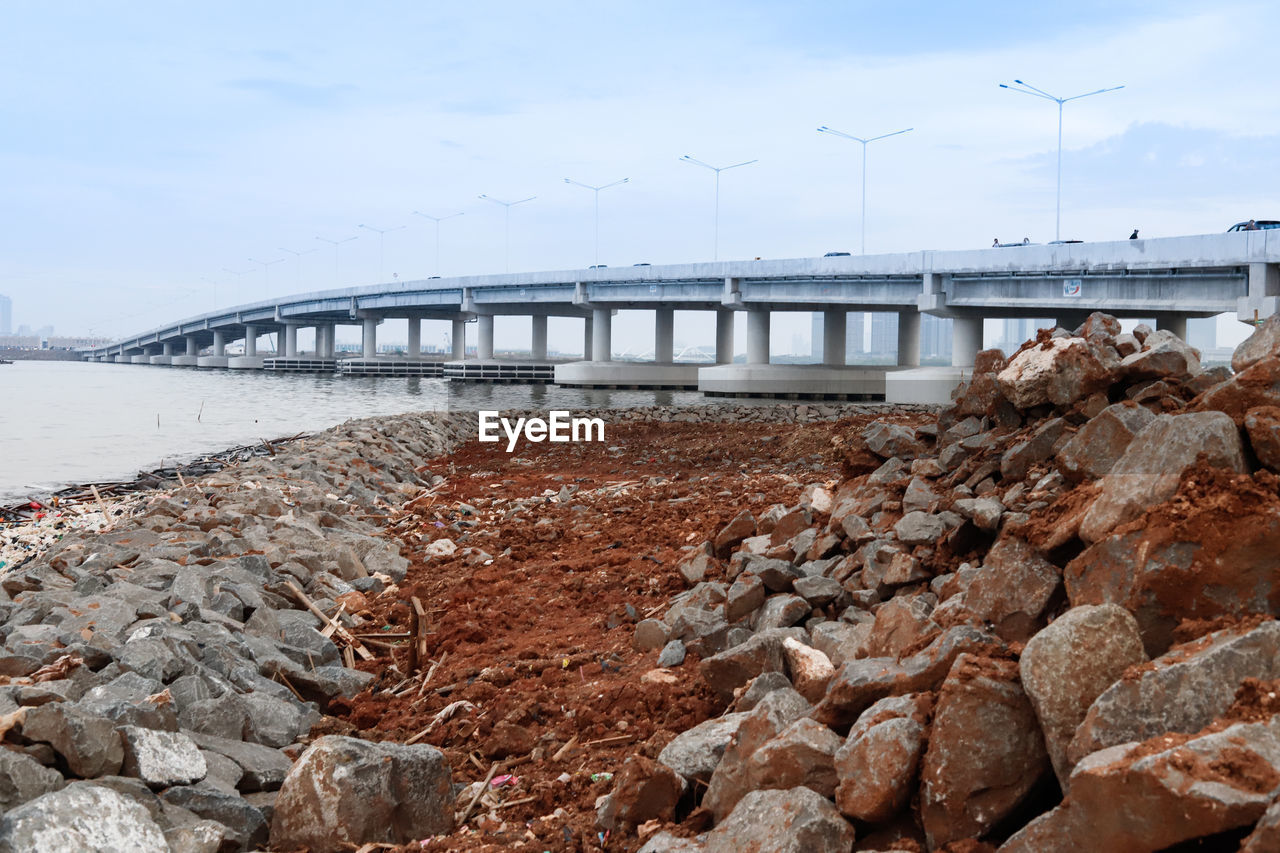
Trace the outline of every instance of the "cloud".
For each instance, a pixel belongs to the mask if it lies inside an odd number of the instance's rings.
[[[344,95],[355,90],[355,86],[348,84],[314,85],[285,80],[268,78],[245,78],[228,81],[223,85],[232,89],[262,94],[279,101],[302,107],[329,107],[336,106]]]

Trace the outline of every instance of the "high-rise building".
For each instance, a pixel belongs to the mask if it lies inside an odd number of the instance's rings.
[[[7,335],[12,334],[12,300],[7,296],[0,293],[0,335]]]

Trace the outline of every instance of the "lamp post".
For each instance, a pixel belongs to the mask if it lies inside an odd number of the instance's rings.
[[[860,254],[865,254],[866,195],[866,157],[867,145],[871,142],[906,133],[914,129],[910,128],[870,138],[861,138],[825,126],[817,128],[818,132],[826,133],[861,143],[862,147],[861,212],[861,243]]]
[[[480,194],[478,198],[496,203],[505,207],[505,226],[504,271],[509,273],[509,222],[510,208],[516,205],[524,203],[535,199],[535,196],[530,197],[516,201],[508,202],[500,200],[484,194]]]
[[[408,226],[402,225],[387,229],[381,229],[361,223],[358,227],[378,233],[380,237],[380,250],[379,273],[378,278],[380,282],[383,277],[383,270],[385,234],[406,228]]]
[[[282,262],[286,259],[281,258],[266,262],[260,261],[249,257],[248,261],[262,265],[264,273],[264,295],[270,296],[269,281],[269,266]]]
[[[756,163],[758,159],[743,162],[723,167],[716,167],[687,155],[682,155],[679,160],[710,169],[715,172],[715,202],[714,225],[713,260],[718,260],[718,233],[720,172]]]
[[[288,248],[278,247],[278,250],[286,252],[295,256],[296,278],[295,287],[299,292],[301,288],[300,281],[300,256],[318,251],[318,247],[313,248],[305,251],[296,251]]]
[[[1061,99],[1020,80],[1015,80],[1013,86],[1005,84],[998,84],[1002,88],[1055,102],[1058,107],[1058,139],[1055,241],[1061,241],[1060,226],[1061,198],[1062,152],[1062,127],[1063,105],[1067,102],[1124,88],[1123,85],[1105,88]]]
[[[594,266],[599,264],[598,250],[599,242],[599,194],[601,190],[629,182],[629,177],[621,179],[605,185],[595,186],[576,181],[566,177],[564,183],[592,190],[594,194]]]
[[[335,284],[337,284],[340,277],[339,270],[338,247],[345,243],[358,239],[359,235],[355,235],[341,240],[333,240],[317,236],[315,239],[333,245],[334,249],[335,275]]]
[[[464,212],[457,212],[444,216],[438,217],[415,210],[412,213],[435,222],[435,273],[437,277],[440,275],[440,222],[459,216],[464,215]]]
[[[240,271],[234,270],[223,266],[222,270],[235,276],[236,277],[235,286],[237,300],[240,300],[239,283],[239,278],[253,270]]]

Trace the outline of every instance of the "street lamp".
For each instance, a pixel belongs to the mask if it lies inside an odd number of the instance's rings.
[[[756,163],[758,159],[743,162],[723,167],[716,167],[687,155],[683,155],[680,160],[709,169],[715,172],[715,203],[714,226],[713,260],[718,260],[718,236],[720,172]]]
[[[237,271],[223,266],[222,271],[229,273],[236,276],[235,288],[236,292],[236,299],[240,300],[239,284],[238,280],[242,276],[253,270]]]
[[[458,212],[444,216],[438,217],[423,213],[416,210],[411,213],[433,221],[435,224],[435,273],[438,278],[440,274],[440,222],[452,218],[459,216],[464,215],[464,212]]]
[[[282,262],[286,259],[282,258],[267,262],[260,261],[249,257],[249,261],[263,266],[264,276],[264,295],[270,297],[269,280],[269,266]]]
[[[588,189],[594,191],[594,235],[595,243],[594,264],[598,266],[599,262],[598,252],[599,238],[598,220],[599,208],[599,194],[600,190],[627,183],[629,182],[629,177],[621,179],[605,185],[595,186],[576,181],[566,177],[564,180],[565,183]]]
[[[380,253],[379,274],[378,278],[380,282],[383,277],[383,268],[384,252],[385,234],[406,228],[408,226],[402,225],[387,229],[381,229],[361,223],[358,227],[378,233],[380,237]]]
[[[530,197],[516,201],[508,202],[500,200],[484,194],[480,194],[478,198],[496,203],[505,207],[505,238],[504,261],[504,271],[509,273],[509,221],[510,207],[533,200],[537,197],[535,196]]]
[[[295,256],[296,276],[295,288],[300,292],[300,256],[318,251],[318,246],[306,251],[296,251],[288,248],[278,247],[278,250],[286,252]]]
[[[335,284],[340,280],[339,265],[338,247],[343,244],[358,239],[359,235],[355,235],[344,239],[335,241],[330,239],[317,236],[315,239],[333,245],[334,249],[335,273]]]
[[[1030,95],[1036,97],[1053,101],[1058,105],[1058,141],[1055,240],[1061,240],[1060,227],[1061,197],[1062,135],[1062,125],[1063,105],[1067,102],[1124,88],[1123,85],[1105,88],[1066,98],[1060,98],[1052,95],[1020,80],[1015,80],[1015,85],[999,84],[1001,88]]]
[[[817,128],[818,132],[827,133],[861,143],[862,147],[861,231],[861,245],[860,254],[865,254],[866,195],[866,152],[868,143],[909,132],[913,127],[871,138],[861,138],[824,126]]]

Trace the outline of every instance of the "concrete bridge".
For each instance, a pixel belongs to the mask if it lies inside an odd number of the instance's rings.
[[[332,370],[354,373],[441,375],[459,379],[533,379],[580,386],[696,388],[708,393],[887,397],[891,401],[944,401],[981,349],[984,318],[1051,317],[1071,329],[1095,309],[1126,317],[1156,318],[1158,324],[1185,337],[1186,319],[1235,311],[1242,322],[1254,322],[1280,310],[1280,231],[1255,231],[1155,239],[779,260],[736,261],[458,277],[389,283],[301,294],[214,311],[85,352],[86,359],[207,367]],[[818,365],[770,364],[770,316],[779,310],[823,313],[823,362]],[[899,316],[896,367],[846,365],[846,312],[896,312]],[[621,308],[655,311],[655,362],[614,362],[611,341],[614,313]],[[715,316],[715,365],[676,363],[673,358],[673,311],[702,310]],[[547,360],[547,317],[582,317],[586,361],[553,364]],[[920,318],[923,313],[954,320],[951,368],[920,368]],[[495,359],[494,316],[531,317],[532,360]],[[377,325],[390,317],[408,320],[408,357],[378,356]],[[452,357],[427,356],[421,353],[421,320],[452,320]],[[335,327],[354,324],[362,328],[362,357],[335,359]],[[747,313],[746,364],[733,364],[734,312]],[[298,352],[297,330],[315,327],[315,352]],[[465,335],[468,320],[477,321],[476,359],[466,359]],[[258,354],[257,339],[266,334],[277,335],[276,357]],[[243,355],[227,356],[227,343],[244,340]]]

